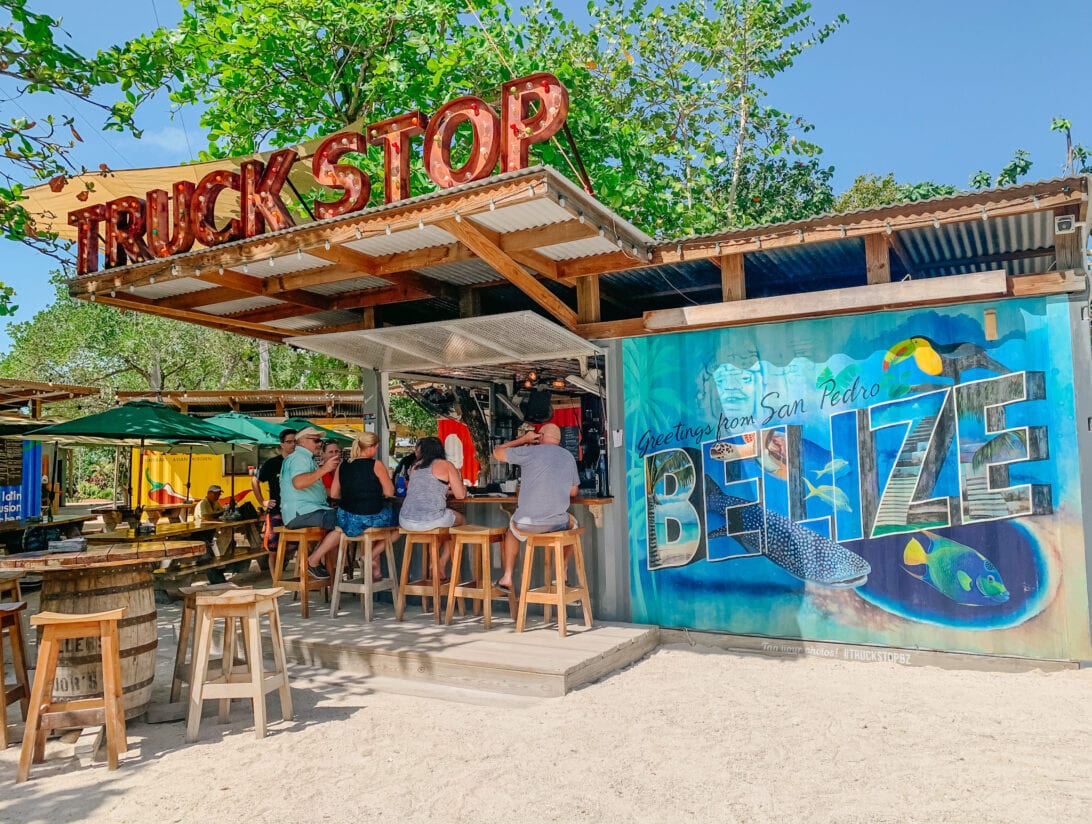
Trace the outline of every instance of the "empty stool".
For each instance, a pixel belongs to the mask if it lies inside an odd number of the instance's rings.
[[[492,601],[498,599],[508,599],[511,616],[516,616],[516,596],[511,590],[507,593],[493,586],[491,554],[491,543],[502,543],[508,530],[507,526],[493,527],[464,525],[449,528],[454,541],[452,560],[452,572],[446,614],[446,624],[452,623],[456,598],[463,597],[482,602],[483,626],[487,629],[491,627],[492,615]],[[464,544],[472,547],[472,580],[462,583],[458,581]]]
[[[309,574],[307,559],[313,547],[317,546],[325,536],[326,532],[320,527],[307,527],[296,529],[280,527],[275,530],[279,534],[279,538],[272,576],[274,585],[299,593],[301,600],[301,613],[303,618],[309,618],[309,592],[313,590],[324,590],[332,584],[331,579],[316,579]],[[284,578],[284,568],[287,552],[287,544],[298,541],[296,561],[296,578]]]
[[[449,529],[444,526],[430,530],[417,532],[399,529],[400,534],[405,537],[400,582],[395,607],[397,620],[402,621],[404,613],[406,595],[422,595],[424,605],[429,597],[433,598],[434,623],[440,624],[441,597],[443,585],[439,568],[439,546],[449,534]],[[411,582],[409,578],[413,549],[416,544],[422,546],[422,578]]]
[[[364,530],[360,536],[350,538],[343,534],[340,542],[331,594],[331,617],[337,617],[341,592],[359,593],[366,621],[371,622],[373,618],[373,596],[376,592],[391,591],[396,601],[396,612],[401,612],[397,604],[400,598],[396,577],[397,571],[394,560],[393,542],[399,538],[399,529],[395,527],[372,527]],[[387,575],[375,581],[372,576],[374,544],[379,541],[387,541],[383,551],[387,560]],[[353,566],[358,562],[361,574],[359,580],[351,574],[349,581],[341,580],[348,553],[355,547],[357,551]]]
[[[196,594],[197,635],[193,681],[190,686],[190,696],[187,722],[186,741],[194,742],[198,737],[203,700],[220,699],[219,721],[226,724],[232,698],[247,698],[252,700],[256,734],[259,739],[266,735],[265,694],[279,689],[282,719],[287,720],[292,717],[291,695],[286,669],[286,661],[276,599],[286,591],[280,587],[265,589],[238,589]],[[221,672],[218,677],[209,678],[209,662],[213,624],[218,619],[225,619],[224,642]],[[267,615],[274,660],[274,671],[264,672],[260,618]],[[235,619],[242,624],[247,663],[245,669],[237,669],[234,661]]]
[[[200,593],[220,591],[240,588],[233,583],[228,583],[183,587],[178,590],[183,598],[183,607],[178,632],[176,653],[169,702],[174,703],[180,699],[182,683],[192,683],[194,663],[196,597]]]
[[[16,701],[20,701],[21,717],[26,720],[28,711],[30,691],[25,656],[25,643],[19,614],[26,609],[26,603],[20,601],[11,603],[0,603],[0,692],[3,698],[0,717],[0,749],[8,747],[6,716],[6,708]],[[12,650],[11,661],[16,683],[10,684],[2,680],[6,661],[4,649],[4,639],[5,635]]]
[[[5,571],[0,572],[0,602],[17,602],[22,600],[21,595],[19,580],[25,573],[21,570]]]
[[[125,607],[93,614],[67,614],[44,612],[31,616],[31,627],[42,627],[36,671],[30,701],[16,781],[20,783],[28,779],[32,757],[35,764],[43,761],[47,730],[63,727],[105,725],[109,770],[117,769],[119,754],[127,751],[118,637],[118,621],[126,616]],[[98,637],[101,652],[103,697],[60,702],[53,702],[53,689],[61,640]]]
[[[524,552],[521,589],[516,627],[517,633],[524,630],[528,603],[544,604],[544,619],[548,624],[552,607],[556,606],[558,610],[558,631],[561,636],[566,636],[566,604],[577,602],[582,603],[585,627],[591,628],[592,616],[581,542],[582,528],[528,535]],[[542,587],[531,589],[530,584],[535,555],[535,549],[544,549],[544,582]],[[573,587],[567,585],[567,566],[563,550],[569,546],[572,550],[572,559],[575,565],[578,585]]]

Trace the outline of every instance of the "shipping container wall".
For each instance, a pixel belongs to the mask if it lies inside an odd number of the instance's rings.
[[[633,621],[744,634],[1057,659],[1088,659],[1090,652],[1087,565],[1074,389],[1074,317],[1066,297],[1042,297],[626,339],[622,347],[632,614]],[[1088,374],[1087,328],[1076,351],[1080,375]]]

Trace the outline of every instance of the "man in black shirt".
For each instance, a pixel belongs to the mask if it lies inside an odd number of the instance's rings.
[[[272,517],[266,532],[266,548],[272,551],[276,549],[276,534],[272,532],[273,527],[281,526],[280,507],[280,474],[284,458],[295,450],[297,429],[285,429],[280,434],[280,454],[264,462],[252,478],[252,489],[256,498]],[[267,483],[269,490],[268,498],[263,497],[261,490],[261,482]]]

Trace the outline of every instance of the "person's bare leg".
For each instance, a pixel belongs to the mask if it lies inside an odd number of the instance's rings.
[[[371,572],[373,581],[381,579],[381,560],[386,544],[386,540],[379,540],[372,543],[372,567]]]
[[[519,541],[510,530],[505,535],[503,545],[502,557],[503,565],[503,570],[501,578],[497,582],[498,586],[510,589],[513,585],[512,579],[516,558],[519,548]]]
[[[330,552],[338,547],[342,533],[340,528],[336,528],[327,533],[311,555],[309,555],[307,561],[310,566],[317,566],[325,560]]]

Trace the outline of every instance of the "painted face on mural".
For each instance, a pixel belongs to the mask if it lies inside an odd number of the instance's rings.
[[[722,364],[713,371],[713,378],[721,404],[721,411],[726,419],[739,421],[739,425],[746,426],[757,423],[758,400],[761,387],[762,370],[759,362],[755,361],[750,368],[743,369],[727,363]]]

